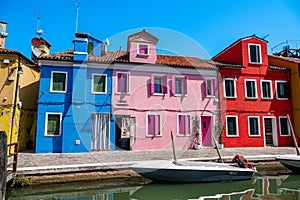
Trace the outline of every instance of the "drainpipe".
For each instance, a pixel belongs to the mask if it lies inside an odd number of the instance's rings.
[[[222,124],[221,115],[221,104],[220,89],[220,82],[219,84],[220,76],[220,67],[218,67],[217,74],[218,91],[218,101],[219,103],[217,104],[218,108],[218,114],[217,112],[218,118],[218,129],[217,129],[221,135],[217,135],[220,137],[224,137],[222,135],[223,130],[221,130],[221,122]],[[220,139],[219,141],[220,138],[218,138],[218,142],[220,143]]]

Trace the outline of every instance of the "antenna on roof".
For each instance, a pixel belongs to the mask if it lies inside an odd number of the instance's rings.
[[[108,38],[106,38],[106,42],[105,42],[107,46],[110,46],[110,42]]]
[[[39,29],[39,25],[40,17],[37,11],[35,9],[35,15],[37,16],[37,20],[36,31],[37,35],[41,36],[43,32],[42,29]]]
[[[266,38],[271,34],[268,34],[263,37],[261,38],[265,40],[265,38]]]
[[[79,4],[75,1],[77,0],[72,0],[74,4],[76,7],[76,24],[75,33],[79,32],[78,31],[78,18]]]

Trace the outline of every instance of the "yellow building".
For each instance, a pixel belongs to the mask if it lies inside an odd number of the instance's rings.
[[[5,48],[5,36],[0,39],[0,130],[5,131],[7,135],[8,144],[18,141],[20,142],[20,150],[29,149],[33,149],[35,133],[35,122],[36,118],[39,81],[40,76],[37,64],[16,50],[10,50]],[[0,26],[2,26],[2,30],[6,31],[6,23],[0,22]]]
[[[287,57],[281,56],[269,55],[269,65],[283,67],[291,69],[291,81],[290,79],[291,84],[290,89],[291,87],[291,95],[293,103],[293,116],[291,116],[293,122],[295,133],[298,138],[300,138],[300,70],[300,60],[299,58]]]

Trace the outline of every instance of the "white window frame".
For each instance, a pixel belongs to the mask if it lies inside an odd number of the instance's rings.
[[[234,115],[226,115],[226,136],[229,137],[239,137],[239,131],[238,120],[238,116]],[[237,135],[228,135],[228,119],[229,117],[233,117],[236,118],[236,129]]]
[[[284,137],[289,136],[291,136],[291,130],[288,120],[289,119],[285,116],[279,116],[279,126],[280,136]],[[281,123],[280,119],[283,118],[287,119],[288,134],[289,135],[282,135],[281,130]]]
[[[107,78],[107,74],[93,73],[92,74],[92,75],[91,90],[92,94],[107,94],[107,82],[108,82]],[[105,76],[105,92],[94,92],[94,76],[96,75]]]
[[[185,96],[184,91],[184,76],[174,76],[175,80],[173,81],[175,81],[174,86],[175,84],[175,92],[174,96]],[[180,78],[181,80],[181,92],[183,93],[180,94],[176,93],[176,78]]]
[[[248,49],[249,63],[252,64],[262,64],[262,60],[261,45],[259,44],[249,43],[248,45]],[[260,62],[251,62],[251,57],[250,46],[254,45],[252,46],[258,46],[259,48],[259,50]]]
[[[45,121],[45,127],[44,136],[47,137],[54,137],[61,136],[62,119],[62,113],[56,112],[46,112]],[[59,115],[60,117],[60,121],[59,134],[57,135],[48,135],[47,131],[48,127],[48,115]]]
[[[248,116],[248,136],[251,137],[260,137],[261,136],[260,125],[260,120],[259,116]],[[258,123],[258,135],[251,135],[250,130],[250,118],[256,118]]]
[[[148,43],[137,43],[137,55],[144,56],[149,56],[150,54],[150,48]],[[140,45],[144,45],[147,46],[148,52],[148,54],[142,54],[139,52],[140,48]]]
[[[164,85],[164,81],[165,75],[163,74],[153,74],[154,78],[153,82],[154,86],[154,93],[151,95],[159,96],[163,96],[167,94],[164,94],[164,87],[163,89]],[[161,80],[161,91],[163,92],[159,93],[156,93],[155,90],[155,78],[160,78]]]
[[[162,123],[162,114],[160,113],[151,112],[147,112],[146,115],[146,137],[162,137],[162,126],[163,128]],[[159,115],[160,117],[160,128],[159,126],[160,130],[160,135],[154,135],[156,136],[150,135],[148,135],[148,127],[149,129],[148,124],[148,116],[151,115]]]
[[[180,113],[180,114],[177,114],[177,136],[182,137],[191,136],[192,134],[192,115],[190,114],[184,114]],[[179,117],[180,115],[183,116],[189,116],[189,120],[190,118],[189,122],[190,128],[189,127],[190,133],[183,135],[179,134]]]
[[[233,98],[231,99],[236,98],[237,98],[237,93],[236,89],[237,91],[236,84],[236,80],[233,78],[226,78],[222,81],[224,81],[223,86],[224,84],[224,97],[227,98]],[[226,86],[225,81],[228,80],[232,80],[234,84],[234,96],[233,97],[231,96],[226,96]]]
[[[257,92],[257,83],[255,79],[245,79],[244,82],[245,94],[245,98],[250,99],[257,99],[258,98],[257,95],[258,97]],[[255,86],[255,97],[248,97],[247,88],[247,84],[245,84],[249,81],[250,82],[254,82]]]
[[[64,71],[51,71],[51,75],[50,86],[50,92],[57,93],[66,93],[67,89],[67,83],[68,79],[67,81],[68,76],[68,72]],[[65,90],[63,91],[59,91],[53,90],[53,77],[54,73],[56,73],[65,74],[66,78],[65,79]]]
[[[211,94],[209,94],[211,95],[207,94],[207,97],[215,97],[215,92],[214,88],[215,84],[214,86],[215,79],[211,79],[210,78],[206,79],[207,86],[206,90],[208,90],[210,87]],[[210,85],[208,84],[210,81],[211,84]]]
[[[278,96],[278,92],[277,83],[287,83],[287,81],[281,80],[275,80],[275,84],[276,94],[276,99],[281,100],[287,100],[290,98],[279,98]]]
[[[272,81],[270,80],[262,80],[260,81],[261,93],[261,98],[264,99],[273,99],[273,94]],[[263,94],[263,85],[262,87],[263,82],[268,82],[270,85],[270,91],[271,97],[270,98],[268,97],[264,97]]]
[[[130,72],[125,72],[120,71],[116,72],[116,89],[115,87],[116,94],[130,94]],[[127,74],[128,76],[128,81],[127,79],[128,83],[128,92],[127,93],[125,92],[118,92],[118,74]]]

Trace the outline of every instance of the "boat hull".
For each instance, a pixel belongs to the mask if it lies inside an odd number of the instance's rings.
[[[166,164],[162,164],[161,167],[157,167],[154,163],[152,166],[150,161],[149,166],[141,165],[135,165],[130,168],[144,177],[155,181],[189,183],[212,182],[225,181],[246,180],[251,179],[254,172],[254,170],[230,166],[225,164],[216,163],[216,165],[210,164],[205,166],[201,166],[201,163],[197,163],[197,166],[193,165],[194,166],[183,164],[185,165]]]
[[[288,155],[284,156],[280,156],[276,158],[279,162],[292,171],[296,173],[300,173],[300,156],[294,155]]]

